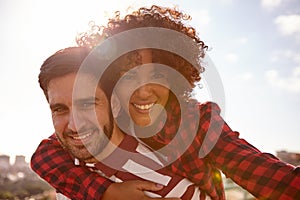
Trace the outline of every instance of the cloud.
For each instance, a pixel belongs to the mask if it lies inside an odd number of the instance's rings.
[[[237,54],[233,53],[228,53],[225,57],[226,60],[231,63],[236,63],[238,61],[238,57]]]
[[[237,38],[236,41],[238,44],[246,44],[248,42],[248,38],[244,37],[239,37],[241,38]]]
[[[275,8],[280,6],[283,1],[284,0],[261,0],[261,5],[264,9],[269,10],[273,10]]]
[[[272,56],[271,57],[271,61],[274,62],[278,62],[284,60],[282,59],[295,62],[296,64],[300,64],[300,54],[299,52],[295,52],[291,50],[282,50],[274,52]]]
[[[244,73],[239,75],[239,78],[244,81],[249,81],[253,79],[253,74],[250,72],[246,72]]]
[[[285,77],[280,77],[278,71],[276,70],[270,70],[265,73],[265,77],[268,83],[277,88],[288,91],[288,92],[299,93],[300,93],[300,67],[296,67],[292,72],[292,73],[289,77],[283,78]]]
[[[233,4],[233,0],[220,0],[220,3],[224,5],[229,5]]]
[[[211,21],[211,18],[209,13],[208,10],[197,10],[197,12],[193,12],[189,13],[192,18],[193,23],[194,22],[198,22],[197,23],[201,28],[202,29],[204,28],[202,27],[207,27]]]
[[[297,63],[299,63],[300,65],[300,53],[295,53],[292,59]]]
[[[275,18],[274,22],[277,26],[278,30],[279,28],[280,33],[286,36],[294,35],[299,36],[300,34],[300,15],[292,14],[290,15],[281,15]]]

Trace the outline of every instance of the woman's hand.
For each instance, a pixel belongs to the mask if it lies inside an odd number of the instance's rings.
[[[135,180],[131,181],[127,181],[120,183],[112,183],[105,192],[102,198],[102,200],[155,200],[180,200],[180,198],[152,198],[146,195],[144,191],[157,191],[162,190],[163,186],[152,182],[144,181]]]

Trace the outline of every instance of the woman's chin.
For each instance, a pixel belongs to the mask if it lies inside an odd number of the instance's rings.
[[[140,127],[146,127],[151,125],[152,124],[150,118],[146,119],[142,119],[134,120],[135,124],[136,125]]]

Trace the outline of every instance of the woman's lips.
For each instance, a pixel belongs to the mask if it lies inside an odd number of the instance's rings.
[[[154,105],[156,103],[143,104],[139,104],[133,103],[134,107],[135,107],[141,110],[147,110],[151,109]]]

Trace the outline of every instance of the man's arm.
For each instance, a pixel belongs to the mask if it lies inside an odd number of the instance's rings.
[[[72,199],[88,199],[92,200],[97,199],[101,199],[105,191],[112,182],[109,180],[97,174],[92,172],[87,168],[83,166],[77,166],[74,164],[74,160],[69,153],[64,150],[53,134],[51,137],[42,141],[34,153],[31,158],[31,168],[41,177],[45,180],[57,190]]]

